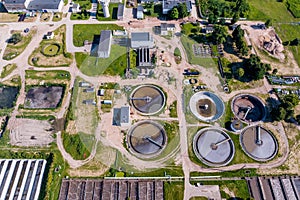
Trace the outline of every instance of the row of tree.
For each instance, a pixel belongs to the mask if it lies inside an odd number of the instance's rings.
[[[277,121],[284,120],[289,120],[294,117],[294,109],[299,103],[299,99],[297,95],[293,94],[288,94],[290,95],[286,95],[281,98],[281,103],[277,106],[271,110],[271,117],[274,118],[272,119]]]
[[[240,25],[236,27],[232,34],[234,43],[235,43],[236,47],[237,48],[239,53],[244,56],[247,56],[249,51],[249,48],[244,40],[244,31],[241,27],[241,25]]]
[[[169,11],[168,16],[171,19],[175,19],[184,18],[188,16],[189,16],[190,12],[189,14],[186,3],[180,3],[178,6],[174,7]]]
[[[233,23],[235,23],[241,17],[247,17],[248,13],[249,13],[250,7],[247,1],[248,0],[233,0],[229,1],[211,0],[200,0],[201,9],[202,13],[208,17],[208,21],[213,24],[217,23],[219,18],[233,18]]]

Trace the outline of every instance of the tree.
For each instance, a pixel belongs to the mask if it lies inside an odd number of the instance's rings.
[[[242,55],[243,56],[247,56],[249,52],[249,48],[245,42],[243,40],[243,42],[239,50],[239,51]]]
[[[284,120],[286,117],[286,110],[282,107],[277,107],[273,109],[272,108],[271,114],[272,118],[277,121]]]
[[[273,69],[272,74],[276,75],[278,73],[278,69],[274,68],[276,69]]]
[[[208,17],[208,23],[211,24],[216,24],[218,20],[217,16],[213,15],[215,14],[210,14]]]
[[[8,42],[11,43],[15,44],[19,43],[22,39],[22,37],[20,33],[14,33],[11,38],[10,38]]]
[[[285,108],[288,109],[292,109],[299,104],[299,99],[297,95],[295,94],[288,94],[290,95],[286,95],[284,96],[282,102],[283,100],[283,104],[286,104]]]
[[[189,14],[188,10],[187,9],[186,3],[180,3],[178,6],[179,18],[184,18],[188,16]]]
[[[265,23],[265,25],[268,29],[271,25],[272,27],[272,20],[271,19],[267,19]]]
[[[290,42],[290,45],[294,46],[298,46],[300,43],[300,39],[298,38],[295,39]]]
[[[226,22],[225,18],[221,18],[219,21],[220,26],[221,25],[225,25],[226,23]]]
[[[241,78],[243,77],[245,72],[243,68],[239,68],[237,71],[238,77]]]
[[[172,19],[178,19],[179,17],[179,13],[177,7],[174,7],[169,13],[169,17]]]
[[[260,58],[256,55],[255,54],[251,54],[249,60],[248,58],[245,62],[245,72],[248,76],[254,80],[258,80],[263,78],[265,73],[266,73],[266,68],[264,63],[261,63],[261,62]]]
[[[240,17],[238,13],[236,12],[235,12],[231,20],[231,24],[235,24],[239,19]]]
[[[217,44],[223,44],[225,42],[228,35],[228,32],[227,27],[219,25],[214,25],[214,30],[212,34],[212,37]]]

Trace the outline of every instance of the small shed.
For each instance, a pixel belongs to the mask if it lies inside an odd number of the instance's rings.
[[[86,82],[79,82],[79,87],[90,87],[91,86],[90,83]]]
[[[105,93],[105,89],[102,89],[98,90],[98,96],[104,96]]]
[[[89,93],[93,93],[95,91],[93,87],[88,88],[84,89],[84,92]]]
[[[104,100],[103,99],[102,104],[111,105],[112,105],[112,101],[110,100]]]

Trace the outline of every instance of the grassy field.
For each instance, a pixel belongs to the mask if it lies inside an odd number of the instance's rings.
[[[249,199],[250,197],[250,195],[248,191],[248,188],[246,180],[239,180],[235,181],[202,181],[200,182],[204,185],[219,185],[221,194],[221,197],[227,199],[234,198],[230,196],[223,190],[227,189],[231,192],[233,192],[235,196],[234,197],[238,199]]]
[[[110,57],[108,58],[102,58],[92,57],[87,54],[83,53],[76,53],[75,56],[78,68],[85,74],[91,76],[95,76],[103,74],[112,75],[118,75],[122,76],[127,66],[126,55],[126,47],[124,47],[117,45],[112,45],[111,50]]]
[[[18,14],[2,13],[0,13],[0,22],[17,22],[19,18]]]
[[[42,81],[53,80],[70,80],[71,76],[69,72],[61,70],[45,71],[25,70],[25,75],[26,79],[33,79]]]
[[[3,67],[3,69],[0,76],[2,78],[4,78],[13,72],[17,67],[17,65],[13,63],[14,64],[9,64]]]
[[[54,35],[53,39],[44,39],[40,42],[40,46],[33,51],[28,60],[29,64],[33,65],[37,67],[53,67],[64,66],[68,66],[71,64],[72,60],[72,54],[67,52],[65,46],[65,33],[66,29],[65,25],[62,25],[54,31]],[[58,53],[53,56],[46,55],[43,50],[49,46],[50,45],[55,45],[59,46],[59,50]]]
[[[265,1],[257,0],[248,0],[250,7],[249,19],[252,20],[262,20],[271,19],[275,22],[280,22],[282,23],[287,22],[296,21],[292,14],[288,11],[286,6],[284,2],[280,2],[276,0],[263,0]]]
[[[183,199],[184,193],[184,183],[182,182],[164,182],[164,199],[167,200]]]
[[[4,52],[3,57],[4,60],[10,60],[17,57],[19,55],[24,51],[30,42],[34,34],[35,36],[36,32],[36,29],[32,28],[27,34],[24,34],[19,31],[14,31],[17,33],[21,33],[22,37],[22,39],[19,43],[15,44],[8,44]]]
[[[184,35],[181,37],[181,41],[185,49],[186,53],[186,54],[188,58],[189,63],[203,66],[204,67],[216,67],[217,65],[213,59],[211,58],[204,58],[195,56],[193,50],[193,44],[196,44],[196,41],[193,40]]]
[[[91,9],[91,0],[73,0],[73,2],[80,5],[81,9],[86,9],[87,10]]]
[[[88,12],[87,11],[86,15],[84,15],[80,13],[72,13],[70,17],[70,20],[88,20],[90,17],[90,13]]]
[[[101,30],[123,30],[123,27],[113,24],[75,24],[73,28],[73,40],[74,46],[75,46],[79,47],[84,45],[84,41],[86,40],[90,42],[92,42],[94,38],[95,35],[100,35]]]
[[[151,17],[160,17],[162,12],[162,4],[144,3],[146,4],[143,4],[144,9],[148,10],[146,11],[148,12],[144,12],[145,15]]]
[[[83,133],[73,134],[72,135],[67,133],[63,132],[62,136],[63,142],[63,144],[67,152],[76,160],[83,160],[89,157],[90,153],[92,150],[94,143],[95,140],[94,135],[86,134]]]
[[[117,16],[118,6],[120,4],[116,3],[110,3],[109,5],[109,9],[110,17],[106,18],[104,16],[103,9],[101,4],[98,4],[97,12],[97,16],[96,16],[99,21],[112,21],[117,20]]]

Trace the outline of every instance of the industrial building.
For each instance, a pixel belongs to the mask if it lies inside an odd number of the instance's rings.
[[[152,36],[149,32],[135,32],[131,33],[131,48],[135,49],[144,48],[153,48],[154,46],[154,40]]]
[[[108,58],[110,55],[112,39],[112,34],[110,30],[104,30],[102,31],[101,32],[100,39],[98,48],[97,55],[99,58]]]
[[[160,34],[163,35],[168,35],[169,32],[171,31],[171,32],[175,31],[175,24],[161,23],[160,30]]]
[[[46,160],[24,159],[0,159],[0,199],[25,199],[38,200],[42,181],[46,165]]]
[[[19,12],[34,11],[53,12],[61,12],[64,4],[63,0],[46,0],[48,1],[42,0],[3,0],[3,4],[7,11],[10,12]]]
[[[150,53],[150,49],[148,48],[140,48],[138,49],[137,50],[137,66],[140,67],[151,67],[152,65]]]
[[[163,10],[163,14],[169,14],[167,13],[175,7],[182,3],[185,3],[187,7],[188,12],[191,12],[192,8],[192,4],[190,0],[163,0],[162,6]]]
[[[120,108],[114,108],[113,111],[113,120],[112,124],[116,126],[129,126],[131,125],[130,120],[130,107],[128,106],[123,106]]]

